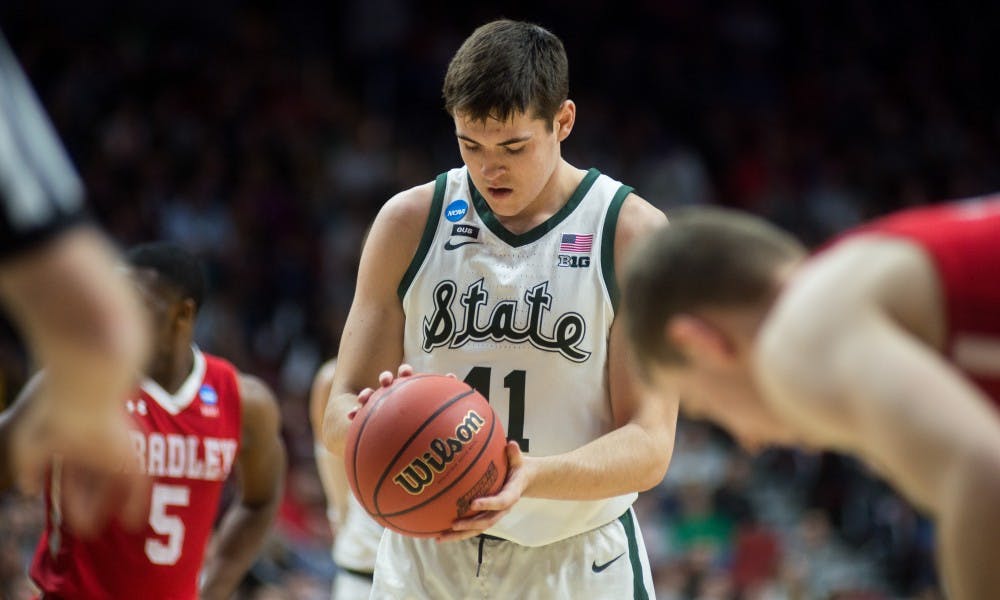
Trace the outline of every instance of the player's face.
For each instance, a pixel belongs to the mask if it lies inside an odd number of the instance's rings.
[[[501,217],[526,216],[551,180],[560,159],[560,142],[569,132],[558,124],[552,126],[544,120],[519,112],[507,121],[488,119],[484,122],[470,119],[457,112],[454,121],[461,155],[473,182],[494,214]]]
[[[658,385],[677,390],[680,395],[682,409],[687,416],[696,419],[708,420],[722,427],[748,451],[757,452],[769,446],[794,444],[796,440],[787,427],[772,412],[759,396],[748,368],[739,367],[728,369],[692,364],[677,368],[667,367],[659,369],[654,378]]]

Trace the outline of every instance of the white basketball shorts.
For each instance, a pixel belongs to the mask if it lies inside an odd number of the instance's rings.
[[[631,508],[619,518],[599,528],[542,547],[529,547],[489,536],[480,536],[458,542],[439,543],[432,539],[415,539],[386,530],[382,538],[377,557],[371,598],[405,600],[508,600],[515,598],[520,600],[639,599],[655,599],[646,549],[634,513]]]

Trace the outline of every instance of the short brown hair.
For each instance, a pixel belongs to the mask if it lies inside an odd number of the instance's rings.
[[[665,336],[665,326],[674,315],[703,308],[724,308],[750,306],[770,301],[777,289],[777,273],[785,266],[805,256],[805,248],[793,237],[762,219],[739,211],[715,208],[687,208],[672,213],[670,224],[645,239],[630,257],[626,271],[624,289],[625,311],[628,336],[639,358],[641,370],[646,374],[653,364],[685,364],[684,356]]]
[[[568,98],[568,61],[562,42],[554,34],[536,24],[507,20],[498,20],[480,26],[463,43],[450,62],[444,81],[443,92],[446,109],[453,117],[457,111],[476,121],[485,121],[489,118],[506,121],[516,114],[532,111],[534,117],[544,119],[551,131],[552,121],[563,102]]]

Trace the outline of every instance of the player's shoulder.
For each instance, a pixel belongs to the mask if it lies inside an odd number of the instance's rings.
[[[403,191],[393,196],[382,206],[369,231],[362,255],[358,278],[359,286],[369,301],[385,301],[396,296],[397,287],[415,256],[431,217],[430,213],[434,198],[436,183],[430,182]]]
[[[269,385],[260,377],[250,374],[242,372],[237,372],[237,380],[239,387],[241,396],[245,402],[265,402],[274,401],[274,394]]]
[[[808,295],[812,293],[817,299],[834,291],[838,293],[833,297],[840,305],[852,300],[872,301],[889,291],[905,288],[905,283],[918,275],[927,275],[933,272],[933,263],[919,242],[904,237],[863,232],[846,238],[823,249],[812,257],[797,271],[787,296]]]
[[[373,223],[367,241],[363,260],[376,261],[379,266],[380,276],[390,275],[395,276],[398,269],[400,276],[414,254],[426,227],[435,193],[435,182],[429,182],[400,192],[392,197],[382,206]]]
[[[205,365],[203,378],[205,384],[209,385],[218,389],[224,393],[228,390],[239,392],[232,388],[233,382],[238,380],[238,369],[233,363],[223,357],[199,350]]]
[[[237,370],[233,363],[224,357],[200,350],[202,356],[206,365],[206,372],[211,372],[221,370],[230,371],[236,374]]]
[[[383,205],[376,218],[376,224],[388,225],[400,231],[411,230],[422,231],[430,211],[434,196],[436,183],[432,181],[402,191],[394,195]]]
[[[857,314],[867,310],[876,310],[885,314],[917,336],[934,344],[942,343],[944,311],[943,302],[946,283],[939,270],[939,262],[917,241],[906,237],[862,234],[845,239],[808,260],[797,272],[791,285],[782,295],[780,305],[786,314],[801,321],[811,319],[829,323],[830,335],[844,332],[848,326],[838,322],[855,323]]]
[[[636,240],[667,224],[667,217],[662,211],[640,196],[633,192],[627,195],[622,205],[616,226],[615,245],[618,249],[625,250]]]
[[[248,415],[269,419],[278,419],[278,405],[274,393],[265,381],[259,377],[238,371],[237,378],[240,395],[242,411],[245,419]]]

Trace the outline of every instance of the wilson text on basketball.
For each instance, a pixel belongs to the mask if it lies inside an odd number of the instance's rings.
[[[429,445],[429,450],[420,457],[415,458],[394,477],[394,482],[401,486],[408,494],[419,495],[433,482],[435,475],[444,471],[448,464],[454,461],[456,456],[474,437],[482,428],[485,421],[476,411],[470,410],[460,424],[456,427],[454,436],[445,439],[437,438],[433,439]]]

